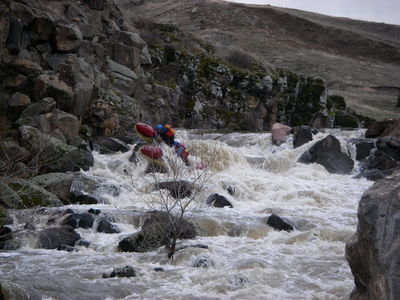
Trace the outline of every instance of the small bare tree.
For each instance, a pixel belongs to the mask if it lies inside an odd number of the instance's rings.
[[[159,237],[168,250],[168,256],[172,261],[177,248],[178,241],[182,239],[195,237],[195,226],[187,221],[203,206],[205,197],[204,194],[207,184],[212,177],[212,171],[216,163],[220,149],[220,145],[215,145],[208,148],[209,152],[198,153],[199,159],[191,162],[191,166],[187,167],[183,163],[176,155],[164,156],[164,161],[168,168],[169,172],[165,174],[154,172],[150,174],[153,182],[154,191],[146,202],[151,209],[158,213],[147,220],[143,226],[143,230],[150,230],[152,234]]]

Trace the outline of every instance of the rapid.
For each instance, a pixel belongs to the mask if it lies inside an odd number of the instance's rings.
[[[128,161],[131,152],[108,155],[95,154],[95,164],[86,174],[101,180],[105,187],[101,192],[104,203],[95,205],[71,205],[62,207],[11,211],[14,222],[11,226],[14,231],[23,228],[28,221],[34,224],[36,231],[47,227],[46,222],[55,211],[70,208],[77,212],[85,212],[90,208],[100,209],[122,232],[115,234],[98,233],[93,229],[76,229],[82,238],[90,242],[89,247],[77,246],[78,252],[35,249],[35,234],[24,236],[21,249],[13,251],[0,251],[0,284],[12,299],[347,299],[354,285],[352,274],[344,256],[345,242],[355,232],[357,223],[357,206],[363,192],[373,184],[369,180],[352,178],[357,174],[357,163],[351,175],[329,174],[322,165],[296,163],[297,159],[317,141],[331,133],[341,141],[342,150],[355,156],[347,139],[364,136],[362,130],[351,131],[329,130],[317,134],[312,141],[294,150],[290,140],[280,146],[271,145],[271,133],[228,133],[178,130],[176,137],[190,149],[192,162],[203,162],[209,166],[205,171],[185,167],[180,161],[175,162],[174,177],[187,180],[204,176],[202,190],[188,215],[199,233],[196,239],[183,241],[183,245],[204,244],[209,248],[190,247],[178,251],[171,262],[163,249],[145,253],[117,252],[118,243],[122,238],[140,230],[142,223],[142,213],[159,207],[150,200],[157,194],[150,188],[155,180],[164,181],[170,178],[170,174],[144,174],[147,162],[142,158],[137,165]],[[292,232],[276,231],[265,223],[272,213],[284,218],[295,228]],[[102,278],[102,274],[130,264],[136,269],[137,276],[130,278]],[[214,192],[223,195],[232,203],[233,208],[216,208],[205,205],[205,199]],[[201,257],[210,262],[209,268],[197,268],[192,265]],[[111,185],[117,186],[121,192],[115,197],[105,188]],[[172,161],[175,155],[169,148],[163,147],[166,157]],[[234,188],[234,196],[226,192],[229,187]],[[162,267],[164,272],[155,272],[156,267]]]

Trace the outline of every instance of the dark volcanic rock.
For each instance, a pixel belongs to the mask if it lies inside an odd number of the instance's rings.
[[[120,251],[129,252],[143,252],[152,251],[164,245],[169,245],[169,239],[175,234],[181,239],[188,239],[196,237],[196,229],[193,224],[185,220],[179,221],[179,219],[173,216],[169,216],[164,212],[156,211],[148,214],[148,217],[142,226],[142,230],[121,240],[118,247]]]
[[[117,226],[111,223],[107,220],[105,219],[101,219],[98,224],[97,231],[97,232],[101,232],[109,234],[117,233],[121,232],[120,231]]]
[[[399,231],[400,201],[400,173],[398,172],[392,176],[378,181],[364,193],[359,203],[358,212],[358,222],[357,232],[346,245],[346,258],[349,264],[353,274],[356,287],[349,298],[353,300],[370,299],[400,299],[400,277],[399,273],[400,259],[399,255],[400,239]]]
[[[313,139],[312,127],[308,126],[298,126],[300,127],[295,127],[293,131],[293,147],[296,148],[302,146],[302,145],[307,143]]]
[[[130,150],[130,148],[127,144],[120,140],[116,138],[107,137],[101,136],[96,137],[90,138],[90,143],[91,149],[99,152],[102,154],[107,154],[114,153],[119,151],[124,152],[126,152]]]
[[[136,276],[136,272],[133,266],[128,265],[122,268],[114,268],[110,275],[105,274],[104,272],[103,277],[104,278],[123,277],[134,277]]]
[[[93,226],[94,220],[93,216],[91,214],[87,213],[77,214],[79,213],[74,213],[69,215],[62,221],[62,225],[68,225],[72,227],[73,228],[90,228]]]
[[[387,119],[389,120],[385,120],[376,122],[369,126],[365,134],[366,137],[369,138],[381,137],[390,136],[398,138],[400,138],[400,119]]]
[[[192,194],[193,188],[194,188],[192,183],[187,181],[169,181],[167,182],[161,182],[157,184],[155,188],[158,189],[167,189],[170,193],[171,196],[176,199],[182,199],[180,198],[190,197]]]
[[[356,139],[356,138],[350,140],[350,143],[355,145],[356,149],[356,160],[360,161],[361,160],[367,158],[371,153],[372,149],[374,149],[375,145],[375,141],[372,139]]]
[[[74,246],[76,241],[80,240],[80,235],[70,226],[64,226],[56,228],[50,228],[43,230],[39,233],[37,244],[37,248],[52,249],[56,249],[62,245]]]
[[[272,227],[276,230],[282,231],[283,230],[288,232],[293,231],[293,227],[288,223],[285,221],[280,217],[274,214],[273,214],[268,218],[267,223],[268,225]]]
[[[209,196],[206,201],[206,204],[212,206],[220,208],[227,206],[228,206],[231,208],[233,208],[232,204],[223,196],[216,193]]]
[[[340,143],[336,137],[330,135],[315,144],[299,158],[298,162],[309,164],[310,163],[317,163],[322,165],[326,168],[328,172],[332,173],[343,174],[348,174],[352,171],[354,164],[353,160],[346,154],[341,151],[340,147]]]

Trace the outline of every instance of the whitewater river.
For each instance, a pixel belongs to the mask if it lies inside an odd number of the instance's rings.
[[[272,145],[270,133],[238,133],[226,134],[179,131],[176,136],[190,148],[192,163],[201,162],[208,165],[206,172],[186,167],[177,160],[173,177],[187,180],[201,176],[203,188],[190,213],[191,220],[197,226],[198,234],[197,239],[184,241],[185,245],[206,244],[208,249],[191,247],[178,251],[173,262],[169,261],[163,249],[146,253],[123,253],[117,251],[118,241],[140,229],[142,212],[158,207],[153,200],[158,194],[150,189],[156,177],[143,173],[147,163],[142,159],[137,165],[128,162],[129,153],[106,155],[95,154],[95,165],[85,174],[100,177],[103,183],[118,186],[122,193],[117,197],[104,193],[104,204],[67,206],[77,212],[84,212],[91,208],[97,208],[120,228],[120,234],[97,233],[94,229],[77,229],[82,238],[92,243],[88,248],[79,246],[77,252],[35,249],[35,233],[23,239],[22,246],[18,251],[0,251],[0,283],[11,299],[347,299],[354,285],[350,269],[344,257],[345,241],[356,231],[358,202],[362,194],[372,183],[364,179],[353,179],[357,166],[351,176],[329,174],[322,166],[315,164],[307,165],[296,162],[300,155],[314,143],[326,136],[328,132],[317,134],[313,141],[296,149],[291,146],[291,141],[278,147]],[[12,229],[18,230],[29,220],[37,229],[48,228],[46,221],[55,209],[34,210],[12,212],[15,218]],[[288,220],[295,228],[293,232],[275,231],[265,223],[272,212]],[[224,195],[233,204],[233,208],[217,208],[205,206],[204,201],[212,192]],[[137,277],[103,279],[102,274],[130,264],[136,269]],[[346,140],[362,136],[363,131],[329,131],[340,139],[343,149],[354,156],[352,148],[347,146]],[[209,268],[194,268],[194,264],[201,257],[210,262]],[[162,181],[171,179],[172,174],[157,175],[156,180]],[[173,160],[175,155],[164,147],[166,158]],[[234,196],[229,195],[226,189],[230,186],[235,188]],[[155,272],[156,267],[162,267],[164,272]]]

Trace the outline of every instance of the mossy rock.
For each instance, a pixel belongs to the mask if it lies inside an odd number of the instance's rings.
[[[43,188],[29,181],[20,179],[15,179],[8,182],[8,186],[20,197],[23,207],[27,208],[41,206],[61,206],[62,202],[53,194],[47,191]]]
[[[20,208],[24,208],[24,207],[20,198],[18,194],[10,187],[6,184],[0,182],[0,206],[6,208],[16,209]]]
[[[341,111],[337,111],[335,114],[334,125],[335,127],[350,128],[358,128],[359,126],[359,122],[357,117],[353,115]]]
[[[328,110],[334,109],[341,110],[345,111],[347,106],[344,97],[337,95],[332,95],[327,98],[327,102],[326,106]]]
[[[377,120],[369,117],[357,114],[356,117],[359,119],[361,127],[366,128],[373,124],[373,123],[377,122]]]

